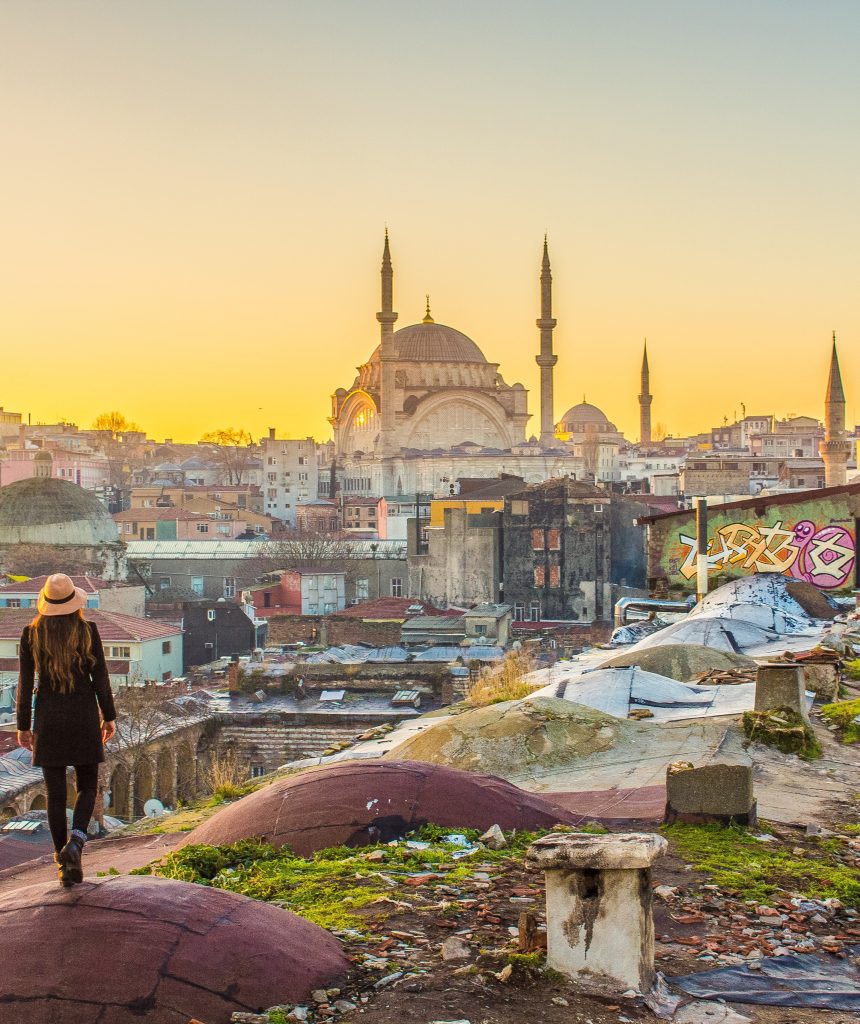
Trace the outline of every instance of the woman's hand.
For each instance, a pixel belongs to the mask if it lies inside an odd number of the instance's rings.
[[[116,734],[116,725],[115,721],[106,721],[102,723],[102,740],[103,744],[107,744]]]
[[[32,751],[33,747],[33,736],[32,731],[28,730],[25,731],[17,730],[17,739],[18,745],[28,750]]]

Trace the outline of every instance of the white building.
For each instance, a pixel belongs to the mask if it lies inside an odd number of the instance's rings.
[[[302,440],[276,439],[274,428],[270,428],[268,437],[261,442],[263,452],[262,487],[264,498],[264,511],[292,528],[296,528],[296,508],[299,503],[317,498],[319,473],[316,446],[311,436]]]

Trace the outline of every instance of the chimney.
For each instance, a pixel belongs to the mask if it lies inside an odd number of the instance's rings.
[[[268,431],[269,440],[275,440],[275,429],[274,427],[270,427],[269,426]]]

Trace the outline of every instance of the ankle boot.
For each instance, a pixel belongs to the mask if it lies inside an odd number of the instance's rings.
[[[58,876],[61,886],[65,887],[69,887],[73,885],[73,881],[69,878],[66,866],[60,859],[59,853],[54,853],[53,859],[58,869]]]
[[[83,875],[81,864],[81,857],[84,841],[80,836],[73,832],[69,840],[58,855],[58,861],[65,869],[66,876],[69,880],[69,884],[82,883]]]

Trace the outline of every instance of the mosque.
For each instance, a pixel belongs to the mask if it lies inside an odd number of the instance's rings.
[[[584,403],[569,410],[557,424],[553,416],[553,368],[558,360],[553,351],[552,281],[548,247],[545,239],[541,272],[541,311],[536,323],[541,336],[537,361],[541,374],[539,437],[525,437],[529,418],[528,393],[521,383],[508,384],[499,371],[499,363],[490,362],[475,342],[457,329],[435,322],[428,303],[423,321],[394,331],[398,315],[393,308],[393,275],[389,239],[386,231],[381,272],[380,341],[349,388],[339,388],[332,397],[333,457],[337,486],[348,495],[446,494],[457,477],[498,477],[502,472],[517,475],[531,483],[562,476],[588,480],[598,467],[606,468],[623,437],[598,408]],[[580,450],[591,442],[608,449],[596,458]]]

